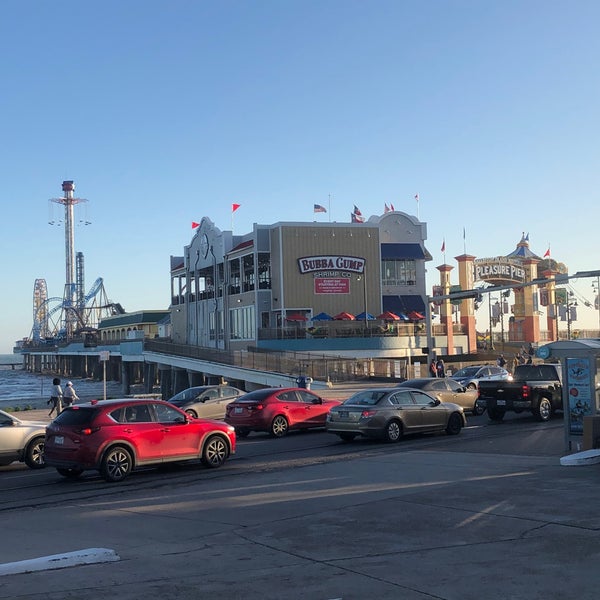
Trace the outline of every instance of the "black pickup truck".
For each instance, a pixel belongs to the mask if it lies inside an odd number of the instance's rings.
[[[517,365],[512,380],[481,380],[478,386],[479,394],[477,405],[482,409],[487,409],[489,418],[496,421],[501,421],[507,411],[519,412],[530,411],[539,421],[546,421],[550,419],[555,411],[562,411],[562,380],[560,364],[547,363],[537,365],[533,364]]]

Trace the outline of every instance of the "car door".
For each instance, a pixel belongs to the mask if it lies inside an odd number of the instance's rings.
[[[224,418],[225,408],[220,403],[220,393],[218,388],[212,388],[204,391],[199,397],[197,402],[192,406],[188,407],[193,409],[200,418],[220,419]]]
[[[19,458],[19,450],[23,444],[23,428],[18,426],[11,417],[0,413],[0,464],[8,464]]]
[[[300,403],[304,406],[305,413],[304,422],[306,426],[315,427],[324,427],[326,416],[328,412],[328,406],[324,405],[321,400],[320,397],[306,390],[299,390],[297,393],[300,399]]]
[[[389,408],[384,408],[385,405],[380,405],[381,401],[376,408],[390,414],[385,414],[385,423],[392,417],[396,416],[400,418],[402,422],[405,431],[419,432],[423,427],[423,420],[421,407],[415,404],[412,392],[409,390],[401,390],[389,396],[388,400],[390,405]]]
[[[423,388],[427,393],[433,396],[442,402],[452,402],[453,395],[447,384],[447,378],[437,378],[439,379],[434,379],[429,382],[426,387]]]
[[[456,404],[467,410],[472,410],[478,395],[477,391],[473,390],[465,390],[464,386],[448,378],[445,382],[448,388],[449,396],[443,401],[447,402],[451,402]]]
[[[152,418],[148,403],[136,402],[121,408],[118,414],[112,413],[112,416],[119,421],[120,432],[122,437],[133,445],[136,451],[136,462],[156,462],[161,460],[161,446],[163,434],[160,430],[159,426]]]
[[[160,444],[161,457],[165,460],[187,457],[194,457],[199,455],[199,444],[200,440],[197,428],[190,426],[185,417],[180,411],[166,404],[154,403],[153,408],[156,421],[156,425],[162,435],[162,440]]]
[[[278,405],[277,411],[285,415],[288,421],[290,427],[306,427],[306,421],[308,417],[305,403],[299,401],[299,396],[295,390],[290,390],[277,394]]]
[[[436,403],[434,398],[427,394],[418,390],[414,390],[412,393],[415,405],[419,408],[421,416],[423,430],[428,430],[440,428],[445,426],[447,412],[442,405]]]

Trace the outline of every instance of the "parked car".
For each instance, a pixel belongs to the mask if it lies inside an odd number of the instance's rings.
[[[483,411],[477,405],[478,394],[477,390],[467,388],[450,378],[445,377],[441,378],[427,377],[429,378],[419,378],[407,380],[397,385],[397,387],[406,387],[419,389],[428,393],[436,398],[441,402],[450,402],[458,405],[475,415],[481,415]]]
[[[16,461],[23,462],[33,470],[45,467],[44,454],[45,430],[47,422],[22,420],[10,414],[0,410],[0,466],[5,466]]]
[[[239,437],[245,437],[252,431],[263,431],[268,432],[275,437],[281,437],[287,434],[289,430],[324,427],[326,415],[332,407],[336,406],[341,403],[336,400],[325,399],[304,388],[265,388],[248,393],[228,404],[226,411],[225,422],[235,427],[236,432]]]
[[[335,434],[345,441],[351,441],[358,435],[367,437],[384,439],[389,442],[398,442],[405,433],[418,433],[444,431],[451,435],[458,434],[467,423],[462,407],[451,403],[444,403],[419,389],[393,387],[395,388],[379,388],[357,392],[338,406],[331,409],[327,417],[326,424],[327,431]]]
[[[213,468],[220,467],[235,450],[236,439],[233,427],[219,421],[196,419],[170,404],[159,400],[118,399],[78,404],[65,409],[46,429],[45,459],[47,464],[56,468],[61,475],[70,478],[77,478],[86,470],[98,470],[106,481],[115,482],[122,481],[138,466],[157,465],[169,462],[198,459],[207,467]]]
[[[475,365],[465,367],[452,374],[451,378],[467,388],[473,389],[477,389],[480,380],[509,380],[511,375],[507,369],[498,366],[486,365]]]
[[[180,392],[167,401],[176,406],[191,416],[196,417],[224,420],[226,409],[227,404],[236,398],[246,393],[238,388],[227,385],[211,385],[205,386],[192,387]]]

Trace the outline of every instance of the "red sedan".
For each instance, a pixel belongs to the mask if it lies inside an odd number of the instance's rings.
[[[239,397],[228,405],[226,411],[225,422],[235,427],[237,437],[245,437],[252,431],[263,431],[268,432],[275,437],[282,437],[290,430],[324,427],[327,414],[331,408],[340,404],[337,400],[325,399],[304,388],[267,388],[254,391]]]

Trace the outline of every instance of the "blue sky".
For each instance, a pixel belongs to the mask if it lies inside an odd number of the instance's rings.
[[[366,217],[383,213],[385,203],[410,214],[417,214],[415,194],[420,194],[419,217],[428,224],[429,286],[437,283],[442,241],[446,242],[446,263],[463,252],[463,226],[467,252],[479,257],[503,255],[513,250],[525,230],[532,250],[542,256],[550,244],[552,257],[568,265],[570,273],[599,268],[597,227],[600,222],[598,148],[600,136],[600,79],[598,74],[600,3],[593,1],[341,1],[105,1],[101,3],[6,0],[2,5],[0,32],[2,92],[0,168],[4,198],[1,243],[4,290],[0,297],[0,352],[11,352],[14,341],[31,333],[34,279],[46,278],[50,296],[62,296],[65,277],[64,229],[48,225],[48,198],[61,196],[62,180],[75,180],[76,196],[89,199],[84,217],[93,223],[75,229],[75,249],[85,254],[86,289],[102,276],[108,296],[129,311],[169,307],[169,256],[182,255],[193,234],[190,223],[208,215],[220,229],[231,229],[231,203],[242,204],[234,219],[234,233],[246,233],[257,222],[328,220],[346,222],[355,204]],[[598,311],[581,309],[576,327],[598,327]],[[572,282],[580,297],[594,301],[591,280]],[[314,215],[313,203],[330,204],[331,213]]]

